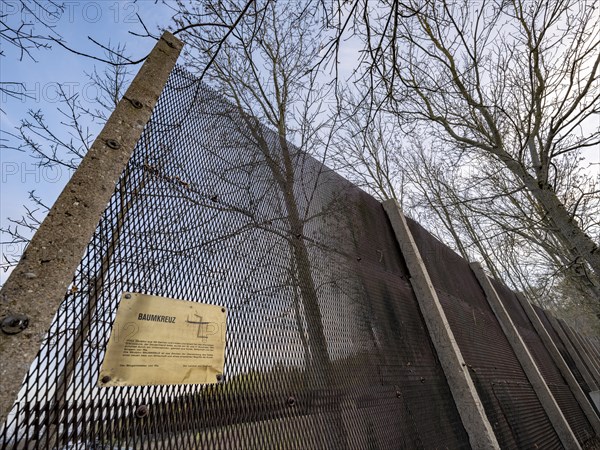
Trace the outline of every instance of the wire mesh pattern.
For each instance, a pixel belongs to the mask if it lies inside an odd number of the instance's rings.
[[[409,273],[381,203],[227,102],[180,67],[175,68],[104,213],[60,307],[23,384],[17,402],[0,432],[0,448],[105,449],[205,449],[469,448],[469,441],[424,323],[410,281]],[[409,218],[410,227],[501,448],[562,448],[561,443],[467,263]],[[128,291],[227,307],[225,375],[219,383],[169,386],[98,387],[98,377],[122,292]],[[502,284],[493,283],[582,447],[591,448],[599,444],[592,428],[513,293]],[[562,325],[585,355],[592,372],[600,370],[598,342]],[[535,309],[583,389],[590,390],[544,311]]]
[[[590,364],[590,368],[596,376],[596,377],[600,385],[600,378],[598,377],[600,374],[600,358],[598,352],[597,344],[586,336],[576,330],[572,327],[567,325],[564,321],[561,321],[563,328],[568,328],[570,335],[574,336],[574,341],[579,344],[578,349],[586,354]]]
[[[585,444],[595,439],[595,434],[592,427],[553,360],[534,328],[514,293],[504,285],[494,280],[493,284],[518,331],[526,345],[542,375],[573,432],[580,443]]]
[[[565,332],[567,337],[571,342],[575,350],[579,355],[588,372],[596,382],[596,385],[600,386],[600,362],[597,358],[595,348],[587,338],[567,324],[562,320],[558,320],[559,324]]]
[[[466,261],[435,239],[415,221],[409,221],[409,225],[441,302],[486,412],[501,448],[562,448],[561,443],[492,311],[478,282]]]
[[[591,390],[585,381],[574,360],[557,333],[552,326],[546,312],[542,309],[534,305],[533,307],[545,328],[549,334],[565,362],[584,392],[588,394]]]
[[[434,238],[416,222],[408,220],[411,230],[466,362],[494,431],[502,448],[562,448],[560,441],[505,336],[467,262],[450,249]],[[553,360],[513,292],[500,282],[491,279],[493,285],[519,333],[525,343],[576,438],[583,448],[592,449],[600,448],[600,441]],[[587,388],[570,355],[554,330],[549,333],[562,354],[568,358],[568,365],[582,386]],[[546,329],[551,327],[544,311],[534,306]]]
[[[468,440],[420,314],[405,266],[381,204],[223,100],[181,68],[175,69],[119,182],[19,394],[0,436],[1,448],[115,449],[146,448],[256,448],[469,448]],[[225,306],[228,310],[224,378],[221,384],[129,387],[97,387],[98,375],[121,294],[124,290]]]

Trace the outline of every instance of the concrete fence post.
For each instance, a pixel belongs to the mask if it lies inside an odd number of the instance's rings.
[[[581,335],[582,339],[585,343],[590,355],[594,361],[596,368],[600,370],[600,350],[597,343],[594,343],[591,337],[585,335]]]
[[[464,427],[469,437],[471,446],[475,449],[499,449],[499,445],[463,358],[419,251],[402,212],[396,200],[386,200],[383,205],[391,224],[410,273],[410,280],[428,331],[449,386]]]
[[[487,300],[519,361],[539,400],[563,445],[567,449],[580,449],[581,447],[537,366],[532,356],[514,324],[490,280],[479,263],[471,263],[470,265],[484,292]]]
[[[600,373],[596,363],[595,359],[582,336],[578,335],[580,334],[574,330],[569,326],[563,322],[563,327],[575,348],[577,349],[581,357],[585,363],[590,373],[594,377],[597,386],[600,386]]]
[[[578,370],[591,391],[597,391],[598,389],[596,382],[589,372],[586,366],[560,324],[557,319],[547,312],[546,315],[551,326],[556,332],[575,364]]]
[[[594,430],[596,435],[600,437],[600,420],[586,395],[570,370],[537,314],[531,305],[524,296],[520,294],[516,294],[518,300],[541,340],[548,351],[563,377],[567,383],[574,396]]]
[[[0,429],[12,407],[25,377],[51,324],[53,318],[66,293],[87,246],[114,191],[117,182],[129,160],[181,51],[184,44],[167,31],[158,41],[90,149],[60,195],[28,245],[20,260],[0,292],[0,381]]]

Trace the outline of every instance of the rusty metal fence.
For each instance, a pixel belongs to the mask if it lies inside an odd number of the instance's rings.
[[[37,355],[26,376],[16,402],[0,431],[0,448],[116,449],[143,448],[229,448],[252,449],[275,448],[470,448],[469,439],[424,322],[405,261],[380,203],[224,100],[180,67],[173,71],[123,173]],[[502,448],[561,448],[561,442],[497,322],[469,265],[414,222],[409,223],[496,437]],[[219,384],[130,387],[97,387],[98,375],[122,291],[145,293],[228,307],[224,377]],[[496,285],[582,447],[596,445],[596,435],[509,289]],[[568,358],[568,352],[561,343],[560,352]],[[589,391],[578,372],[577,379]]]

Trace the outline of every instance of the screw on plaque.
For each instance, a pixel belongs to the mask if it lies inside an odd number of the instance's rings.
[[[225,313],[226,311],[226,310],[223,306],[221,309],[221,312]]]
[[[222,374],[217,374],[216,377],[217,382],[219,383],[223,382],[224,377],[223,376]]]
[[[108,147],[115,150],[120,148],[121,146],[119,142],[117,140],[113,139],[107,139],[105,142]]]
[[[28,317],[22,314],[14,313],[16,314],[11,314],[5,317],[0,324],[0,328],[5,334],[12,335],[19,334],[28,327],[29,323]]]
[[[102,377],[100,381],[101,381],[101,383],[105,384],[111,381],[111,377],[108,375],[106,375]]]
[[[129,299],[131,299],[132,295],[131,297],[131,294],[128,293],[124,295],[124,298]]]

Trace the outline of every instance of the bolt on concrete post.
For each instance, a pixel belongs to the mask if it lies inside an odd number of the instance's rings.
[[[388,216],[411,276],[410,280],[428,331],[449,386],[463,425],[469,437],[471,447],[475,449],[500,449],[499,444],[484,409],[455,338],[414,239],[398,203],[394,200],[388,200],[382,203]]]
[[[116,185],[153,110],[183,46],[182,42],[166,31],[159,40],[97,138],[32,239],[26,250],[0,292],[0,358],[3,362],[0,368],[0,428],[12,408],[23,381],[57,310],[65,295],[87,246],[112,195]]]
[[[581,449],[580,445],[544,379],[525,343],[519,333],[490,280],[479,263],[471,263],[470,266],[484,292],[485,296],[517,358],[537,396],[565,449]]]
[[[517,293],[516,296],[523,309],[552,358],[569,387],[574,396],[598,437],[600,437],[600,420],[578,382],[564,360],[556,346],[532,306],[523,295]]]

